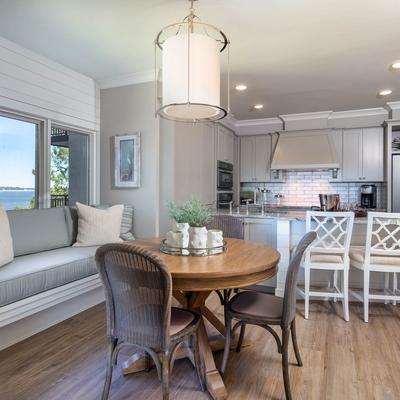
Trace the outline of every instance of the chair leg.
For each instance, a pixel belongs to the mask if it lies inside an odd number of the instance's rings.
[[[333,275],[333,287],[335,290],[338,286],[338,270],[334,270]],[[337,297],[334,297],[334,302],[337,302]]]
[[[303,363],[300,354],[299,347],[298,349],[297,336],[296,329],[295,318],[292,322],[291,326],[291,330],[292,342],[298,366],[303,366]]]
[[[285,327],[282,331],[283,336],[282,337],[282,362],[283,376],[286,399],[287,400],[292,400],[291,392],[290,388],[289,371],[288,345],[290,333],[290,329]]]
[[[385,272],[384,289],[386,293],[385,293],[386,295],[389,290],[390,274],[389,272]],[[388,304],[389,302],[389,300],[385,299],[384,304]]]
[[[240,352],[244,337],[245,333],[246,326],[244,323],[242,326],[241,324],[240,334],[236,349],[236,352]]]
[[[108,350],[107,358],[106,371],[105,383],[104,384],[102,396],[102,400],[107,400],[108,398],[112,380],[113,368],[113,356],[117,341],[114,339],[109,339]]]
[[[308,319],[309,317],[309,303],[310,279],[310,270],[306,265],[305,272],[305,288],[304,292],[305,296],[304,303],[305,301],[304,310],[304,315],[305,319]]]
[[[231,342],[232,329],[231,324],[231,318],[227,315],[226,322],[226,335],[224,351],[222,363],[221,368],[221,374],[223,375],[225,372],[226,367],[229,355]]]
[[[343,279],[343,285],[342,290],[343,296],[342,300],[343,304],[343,313],[344,319],[347,323],[349,320],[349,288],[348,290],[349,282],[349,269],[345,269],[342,273]]]
[[[398,285],[397,278],[397,274],[395,271],[393,274],[393,280],[392,284],[393,294],[396,295],[397,295]],[[397,301],[395,300],[393,300],[392,304],[395,305],[397,304]]]
[[[368,322],[369,305],[369,286],[370,274],[369,270],[365,270],[364,268],[364,286],[363,290],[364,294],[363,298],[364,306],[364,321],[367,322]]]
[[[162,356],[162,386],[163,400],[169,400],[169,393],[170,373],[170,357],[169,353],[164,353]]]
[[[197,333],[193,335],[194,343],[194,349],[193,349],[195,364],[196,371],[199,379],[200,385],[202,391],[205,391],[205,379],[204,370],[201,363],[199,348],[198,338]]]

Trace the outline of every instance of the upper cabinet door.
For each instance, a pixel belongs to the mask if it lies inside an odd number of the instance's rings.
[[[384,149],[383,151],[384,137],[383,128],[378,127],[374,128],[363,128],[363,142],[362,149],[363,157],[362,180],[366,181],[375,182],[384,180]]]
[[[251,182],[255,180],[255,162],[254,164],[255,156],[255,137],[241,137],[240,140],[240,182]]]
[[[362,180],[362,129],[344,129],[343,132],[343,142],[342,165],[342,179],[345,181],[358,181]]]
[[[226,162],[233,164],[234,162],[234,134],[223,126],[219,125],[218,128],[217,151],[217,156],[218,160]]]
[[[266,182],[270,181],[270,168],[271,146],[271,136],[256,136],[255,139],[255,181],[260,182]]]

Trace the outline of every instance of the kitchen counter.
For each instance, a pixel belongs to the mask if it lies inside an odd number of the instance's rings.
[[[232,214],[229,213],[229,210],[223,210],[219,209],[214,212],[215,215],[231,215],[235,217],[249,219],[259,218],[266,219],[274,219],[297,220],[305,220],[306,216],[306,211],[280,211],[266,212],[262,215],[261,212],[249,212],[248,214],[245,212],[232,212]]]
[[[292,211],[294,210],[285,211],[281,210],[277,211],[268,211],[263,214],[260,212],[254,212],[254,211],[247,213],[242,211],[238,213],[236,211],[231,214],[229,212],[229,210],[220,209],[214,211],[214,215],[232,215],[232,216],[245,219],[273,219],[286,220],[293,221],[291,220],[300,221],[306,221],[306,211]],[[367,224],[367,217],[357,217],[354,219],[354,223],[361,224]]]

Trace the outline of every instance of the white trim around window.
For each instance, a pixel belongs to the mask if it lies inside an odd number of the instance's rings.
[[[99,202],[100,187],[99,182],[99,161],[100,147],[99,132],[86,129],[72,125],[62,123],[52,120],[4,109],[0,109],[0,116],[4,117],[33,123],[37,125],[37,152],[36,169],[37,173],[36,186],[36,190],[37,204],[39,208],[46,208],[50,207],[50,157],[51,135],[51,128],[55,127],[70,130],[76,132],[85,134],[89,136],[89,200],[90,204],[95,204]]]

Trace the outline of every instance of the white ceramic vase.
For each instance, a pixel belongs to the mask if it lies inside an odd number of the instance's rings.
[[[189,241],[189,224],[187,223],[178,223],[175,221],[173,221],[173,231],[177,231],[182,232],[183,236],[182,245],[181,247],[186,248],[188,247]]]
[[[214,229],[210,229],[212,230],[208,230],[207,235],[207,247],[210,248],[221,246],[223,245],[223,234],[222,230]]]
[[[184,247],[183,245],[184,241],[184,237],[183,232],[179,231],[168,231],[166,235],[166,244],[172,247],[176,247],[180,248]]]
[[[200,248],[205,249],[207,246],[207,240],[208,238],[207,231],[206,227],[190,227],[189,230],[189,248],[200,249]]]

